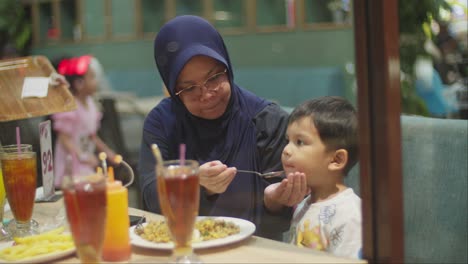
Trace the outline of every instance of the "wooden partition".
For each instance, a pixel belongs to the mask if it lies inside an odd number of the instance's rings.
[[[400,110],[400,83],[398,12],[398,1],[376,0],[354,0],[355,24],[356,73],[358,88],[358,104],[360,135],[360,152],[361,195],[363,203],[364,257],[371,262],[402,263],[404,254],[402,186]]]

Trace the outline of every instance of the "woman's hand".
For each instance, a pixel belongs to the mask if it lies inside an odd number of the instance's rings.
[[[213,161],[202,164],[199,169],[199,174],[200,184],[206,189],[209,194],[223,193],[227,188],[233,179],[237,171],[234,167],[229,168],[224,164],[219,161]]]
[[[311,191],[307,186],[305,173],[295,172],[289,174],[285,180],[284,178],[281,182],[272,184],[265,188],[264,197],[264,202],[266,207],[271,211],[276,212],[280,210],[285,206],[289,206],[290,207],[296,205],[303,200],[306,195]]]

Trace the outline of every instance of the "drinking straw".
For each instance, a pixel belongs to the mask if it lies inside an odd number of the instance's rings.
[[[100,152],[99,154],[99,158],[101,161],[104,175],[107,180],[108,177],[107,164],[106,162],[107,156],[105,152]]]
[[[121,164],[125,166],[129,172],[130,174],[130,181],[123,186],[126,187],[130,186],[133,182],[135,177],[134,178],[134,174],[133,170],[129,164],[123,160],[122,156],[118,154],[119,155],[115,155],[114,159],[114,163],[117,164]]]
[[[151,147],[154,157],[155,157],[158,164],[156,165],[160,166],[163,166],[163,161],[162,156],[158,147],[157,144],[152,144]]]
[[[16,129],[16,137],[17,149],[19,155],[21,152],[21,145],[20,130],[19,126],[17,126]]]
[[[115,177],[114,176],[114,170],[112,166],[109,166],[107,170],[108,180],[110,182],[114,182]]]
[[[163,171],[164,167],[163,168],[164,165],[161,153],[157,145],[158,144],[152,144],[151,147],[154,156],[157,162],[156,166]],[[166,192],[166,190],[164,176],[157,175],[159,176],[158,182],[161,181],[161,192],[164,194],[158,193],[158,195],[163,195],[159,197],[164,197]],[[170,219],[174,219],[175,218],[171,206],[167,206],[165,213],[163,210],[163,214]],[[159,200],[163,203],[165,201]]]
[[[183,166],[184,166],[185,162],[186,149],[186,145],[182,143],[181,145],[180,143],[179,149],[179,153],[180,165]]]
[[[119,154],[118,154],[114,156],[114,163],[119,164],[123,161],[123,157]]]

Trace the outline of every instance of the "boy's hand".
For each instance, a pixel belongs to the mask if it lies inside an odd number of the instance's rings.
[[[299,172],[295,172],[289,174],[286,179],[284,179],[279,183],[271,184],[265,189],[264,198],[265,205],[268,209],[272,211],[276,211],[281,210],[283,206],[288,206],[290,207],[296,205],[303,200],[306,195],[310,192],[309,188],[307,186],[305,174]]]

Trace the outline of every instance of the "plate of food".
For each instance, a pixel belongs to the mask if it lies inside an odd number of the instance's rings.
[[[202,249],[221,246],[237,242],[249,237],[255,232],[256,226],[251,222],[243,219],[228,217],[197,217],[192,244],[193,249]],[[130,227],[130,236],[132,244],[139,247],[164,250],[172,250],[174,246],[171,240],[168,228],[163,219],[158,221],[150,221],[147,223],[142,224],[142,228],[136,228],[136,226]]]
[[[70,233],[64,231],[64,227],[62,227],[41,234],[19,238],[15,238],[11,241],[0,243],[0,263],[41,263],[48,262],[70,255],[75,252],[75,247]]]

